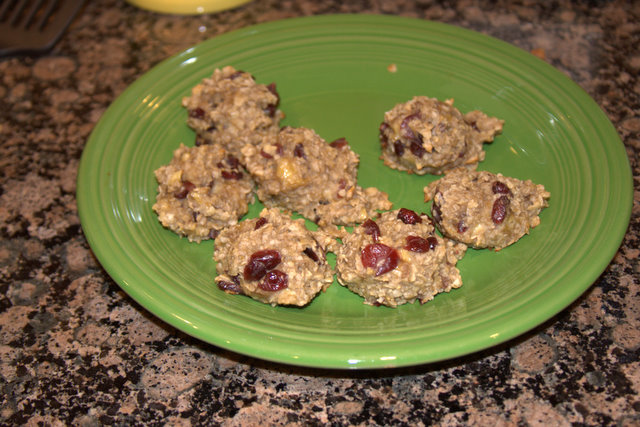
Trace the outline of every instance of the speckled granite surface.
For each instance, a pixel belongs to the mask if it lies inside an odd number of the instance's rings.
[[[98,0],[90,2],[53,52],[38,58],[0,59],[0,383],[0,425],[133,425],[138,424],[201,425],[501,425],[640,425],[640,274],[638,266],[640,222],[640,1],[441,1],[293,1],[257,0],[235,10],[199,17],[163,16],[133,8],[118,0]],[[164,58],[209,37],[250,24],[295,16],[338,12],[388,13],[441,21],[488,33],[537,54],[573,78],[597,101],[617,128],[627,148],[634,175],[635,195],[631,223],[618,254],[590,290],[569,308],[528,334],[497,348],[448,362],[395,370],[350,372],[317,370],[277,365],[233,354],[192,339],[163,324],[125,295],[96,262],[81,231],[75,200],[75,180],[79,158],[88,135],[111,101],[139,76]]]

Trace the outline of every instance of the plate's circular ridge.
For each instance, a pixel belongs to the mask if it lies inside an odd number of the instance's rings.
[[[632,196],[631,175],[623,145],[610,122],[591,98],[570,79],[532,55],[497,39],[445,24],[387,16],[339,15],[289,19],[241,29],[209,40],[160,63],[129,87],[107,110],[93,132],[83,154],[78,175],[78,207],[85,236],[105,269],[133,299],[169,324],[207,342],[254,357],[299,365],[333,368],[369,368],[412,365],[459,356],[508,340],[543,322],[568,305],[591,285],[614,255],[628,225]],[[469,250],[459,264],[464,286],[423,305],[413,304],[394,309],[364,306],[361,299],[336,283],[305,308],[271,307],[246,298],[226,295],[214,286],[213,242],[191,244],[161,227],[151,208],[157,191],[153,170],[168,162],[179,143],[194,144],[180,100],[202,79],[226,64],[252,72],[260,83],[277,82],[286,124],[314,128],[327,141],[344,135],[361,158],[359,184],[387,190],[396,207],[429,209],[422,201],[422,188],[437,177],[407,175],[384,167],[379,160],[377,128],[385,111],[415,95],[455,99],[455,104],[463,113],[476,108],[505,120],[504,133],[486,147],[487,157],[479,168],[541,183],[551,192],[550,207],[541,213],[542,223],[518,243],[499,252]],[[396,64],[396,73],[388,71],[389,64]]]

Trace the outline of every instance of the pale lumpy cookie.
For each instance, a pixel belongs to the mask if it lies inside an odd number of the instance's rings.
[[[275,84],[266,85],[257,83],[251,74],[226,65],[226,67],[215,70],[210,78],[206,78],[192,89],[191,96],[183,98],[182,104],[188,111],[187,123],[197,133],[197,144],[206,143],[220,143],[231,153],[240,158],[240,151],[245,144],[259,144],[265,135],[277,133],[279,129],[279,122],[285,115],[278,109],[279,99]]]
[[[363,188],[357,185],[357,169],[359,161],[358,155],[351,150],[346,140],[341,139],[328,143],[311,129],[303,128],[283,127],[277,136],[268,139],[260,146],[245,146],[243,153],[247,169],[256,180],[258,197],[266,207],[277,207],[297,212],[320,225],[352,225],[362,222],[377,212],[391,207],[387,194],[375,188]]]
[[[333,281],[333,271],[327,263],[324,250],[315,238],[313,233],[306,228],[303,219],[294,220],[277,209],[264,209],[258,218],[243,221],[222,231],[215,242],[214,258],[217,262],[218,275],[215,280],[220,289],[231,294],[243,294],[262,302],[273,305],[286,305],[303,306],[309,303],[318,293],[327,289]]]
[[[546,191],[543,185],[535,184],[529,180],[524,181],[485,171],[471,171],[461,168],[448,173],[442,178],[432,183],[424,189],[426,201],[433,200],[431,211],[440,231],[450,238],[476,248],[492,248],[498,250],[514,243],[540,223],[539,213],[547,206],[550,193]]]
[[[168,228],[182,236],[186,236],[189,240],[198,242],[215,237],[222,228],[236,223],[248,210],[248,205],[254,201],[252,178],[241,167],[237,158],[218,145],[204,145],[197,147],[188,147],[182,144],[174,152],[170,163],[161,167],[154,172],[159,184],[157,198],[153,208],[163,226]]]
[[[336,253],[336,273],[339,283],[363,297],[366,304],[375,305],[384,305],[393,307],[418,300],[423,304],[441,292],[447,292],[462,285],[461,275],[456,265],[466,252],[466,246],[436,235],[433,221],[426,215],[403,208],[382,213],[379,218],[368,220],[342,239],[343,243]]]
[[[441,174],[447,170],[462,166],[475,169],[480,161],[484,160],[485,154],[482,144],[493,141],[495,135],[502,131],[503,121],[486,115],[479,111],[472,111],[464,115],[453,106],[453,100],[440,101],[436,99],[423,96],[416,96],[407,102],[398,104],[384,115],[384,120],[379,129],[382,152],[381,158],[388,167],[421,175],[426,174]]]

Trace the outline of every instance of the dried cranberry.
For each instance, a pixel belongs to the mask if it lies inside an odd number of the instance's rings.
[[[196,109],[189,110],[188,114],[190,118],[200,119],[200,120],[204,118],[205,116],[205,112],[202,108],[198,107],[194,108]]]
[[[406,244],[404,249],[414,252],[421,253],[425,253],[429,251],[434,249],[438,244],[437,237],[431,236],[425,239],[421,237],[411,235],[406,237]]]
[[[434,219],[437,223],[441,223],[442,221],[442,212],[439,204],[434,199],[431,210]]]
[[[373,268],[375,269],[375,276],[379,276],[392,270],[398,265],[399,256],[396,250],[386,245],[379,243],[374,243],[366,246],[361,252],[361,261],[364,267]]]
[[[261,149],[260,153],[259,154],[264,158],[268,159],[272,159],[273,157],[272,155],[268,153]]]
[[[221,281],[217,283],[218,288],[221,290],[231,294],[244,294],[240,285],[238,276],[232,277],[232,282],[228,281]]]
[[[395,154],[399,157],[400,157],[404,154],[405,150],[405,148],[401,141],[400,140],[396,140],[393,145],[394,151]]]
[[[329,145],[334,148],[340,149],[348,145],[348,141],[343,137],[341,137],[331,142]]]
[[[208,143],[208,141],[199,135],[196,135],[195,142],[195,146],[207,145]]]
[[[313,261],[317,263],[319,262],[319,259],[316,253],[310,248],[308,247],[303,250],[303,253],[307,256]]]
[[[492,186],[492,190],[494,194],[511,194],[511,192],[507,185],[499,181],[495,181]]]
[[[410,235],[406,237],[406,244],[403,248],[412,252],[423,253],[430,251],[430,246],[428,241],[422,237]]]
[[[231,180],[239,180],[243,177],[243,173],[240,171],[230,171],[224,170],[220,173],[224,179]]]
[[[505,194],[496,199],[493,205],[491,216],[492,220],[495,224],[501,224],[505,219],[510,202],[509,198]]]
[[[400,127],[402,136],[408,139],[413,140],[417,139],[416,135],[412,128],[409,126],[409,122],[416,119],[421,119],[420,113],[415,113],[407,116],[402,120]]]
[[[245,280],[259,280],[270,270],[276,267],[281,261],[281,257],[279,251],[268,249],[255,252],[250,258],[244,269],[243,274]]]
[[[240,163],[238,159],[238,158],[231,154],[228,154],[226,158],[225,159],[226,163],[233,169],[238,169]]]
[[[281,262],[281,258],[280,253],[276,250],[268,249],[264,250],[258,251],[253,254],[250,259],[257,260],[265,265],[268,269],[272,269],[276,266]]]
[[[410,148],[410,150],[416,157],[421,158],[426,154],[426,150],[423,146],[421,141],[417,140],[411,140],[409,148]]]
[[[379,227],[376,222],[370,219],[367,219],[362,225],[365,234],[367,235],[371,235],[373,239],[374,242],[377,242],[381,233]]]
[[[216,239],[220,232],[220,231],[215,229],[211,229],[208,235],[209,239],[215,240],[215,237]]]
[[[462,233],[461,234],[467,231],[468,229],[468,227],[463,220],[460,220],[457,225],[457,229],[458,233]]]
[[[264,264],[259,261],[250,259],[250,260],[245,266],[243,272],[243,276],[246,281],[252,280],[258,280],[262,278],[266,274],[268,270]]]
[[[280,97],[277,91],[275,83],[270,83],[267,87],[267,88],[272,94],[276,96],[276,102],[268,105],[267,106],[265,110],[266,114],[271,117],[275,117],[275,114],[277,110],[278,106],[280,102]]]
[[[307,158],[305,152],[304,147],[302,143],[298,143],[294,148],[293,152],[294,156],[305,159]]]
[[[387,134],[385,133],[388,128],[390,127],[386,122],[382,122],[379,127],[379,139],[383,148],[386,148],[389,142]]]
[[[270,92],[274,95],[275,95],[278,100],[277,104],[278,102],[279,104],[280,97],[278,92],[277,91],[276,84],[277,83],[273,82],[266,86],[269,91]]]
[[[426,151],[422,144],[423,140],[422,134],[414,132],[412,128],[409,126],[409,122],[415,119],[422,119],[422,117],[417,113],[408,116],[404,118],[400,125],[401,131],[401,136],[409,141],[409,149],[415,156],[420,158],[423,157]]]
[[[279,270],[273,270],[266,273],[265,277],[263,281],[259,283],[258,287],[265,291],[273,292],[278,291],[284,289],[288,287],[288,276],[286,273]]]
[[[174,197],[178,199],[183,199],[187,197],[188,193],[194,189],[196,185],[186,179],[185,181],[183,181],[180,189],[175,193],[174,192]]]
[[[272,118],[275,117],[275,114],[277,110],[277,105],[275,104],[269,104],[264,110],[265,114]]]
[[[243,75],[244,73],[245,72],[241,70],[237,70],[228,77],[230,80],[234,80],[239,77]]]
[[[421,217],[415,212],[411,210],[405,208],[401,208],[398,212],[397,217],[399,219],[406,224],[413,225],[417,223],[421,223],[422,221]]]
[[[264,225],[268,222],[266,218],[262,217],[260,217],[256,222],[254,230],[256,230],[263,226]]]

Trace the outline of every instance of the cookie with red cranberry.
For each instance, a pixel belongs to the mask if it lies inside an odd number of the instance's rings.
[[[215,241],[214,259],[217,263],[218,276],[214,279],[220,289],[230,294],[243,294],[264,303],[275,305],[305,306],[320,292],[326,290],[333,281],[333,271],[327,263],[324,249],[311,231],[307,229],[303,219],[293,219],[276,209],[264,209],[258,218],[245,220],[222,231]]]
[[[440,292],[447,292],[462,285],[462,278],[456,266],[458,260],[462,258],[466,250],[466,246],[438,236],[431,218],[426,215],[402,208],[397,210],[382,213],[378,218],[368,220],[342,239],[343,245],[336,251],[336,272],[339,283],[363,297],[366,304],[394,307],[417,300],[424,304]]]
[[[219,145],[205,145],[197,147],[188,147],[182,144],[174,152],[170,163],[157,169],[155,175],[159,185],[156,200],[153,208],[163,226],[192,241],[199,241],[214,238],[222,228],[236,223],[248,210],[248,205],[254,201],[253,188],[254,184],[248,173],[240,166],[238,159]]]
[[[426,174],[441,174],[445,171],[461,166],[475,169],[480,161],[484,160],[483,144],[493,141],[495,135],[502,131],[503,121],[486,115],[479,111],[472,111],[464,115],[453,106],[453,100],[440,101],[436,99],[423,96],[416,96],[407,102],[398,104],[384,115],[384,120],[379,129],[382,152],[381,157],[385,164],[391,168],[421,175]]]
[[[450,238],[476,248],[491,248],[499,250],[516,242],[540,223],[539,213],[547,206],[550,195],[542,185],[485,171],[472,171],[461,168],[449,172],[443,177],[424,188],[425,201],[433,200],[431,211],[439,230]]]
[[[187,123],[197,134],[197,145],[204,143],[220,143],[231,153],[242,160],[241,149],[246,144],[259,144],[266,135],[277,133],[279,129],[279,121],[285,116],[278,108],[280,99],[274,83],[267,85],[257,83],[250,73],[238,70],[229,65],[221,69],[215,69],[211,77],[204,79],[193,88],[190,96],[183,98],[182,104],[188,111]]]

